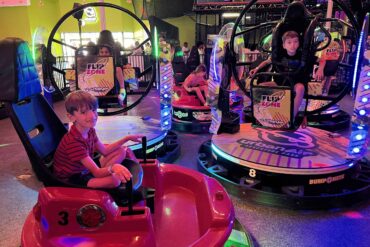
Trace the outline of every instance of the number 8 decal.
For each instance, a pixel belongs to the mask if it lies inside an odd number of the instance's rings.
[[[256,178],[256,170],[254,169],[250,169],[249,172],[249,176],[254,178],[255,176]]]

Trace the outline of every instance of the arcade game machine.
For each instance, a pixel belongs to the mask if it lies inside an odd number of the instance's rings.
[[[58,75],[66,73],[55,67],[55,62],[60,50],[67,49],[71,50],[75,53],[74,60],[75,68],[67,73],[70,78],[70,90],[82,90],[87,91],[98,98],[100,107],[102,108],[99,115],[103,116],[96,127],[99,138],[107,143],[113,142],[117,136],[122,136],[136,133],[145,134],[148,139],[148,147],[147,151],[150,158],[157,158],[163,161],[169,162],[174,160],[180,155],[180,147],[177,141],[177,134],[162,126],[163,121],[154,118],[161,116],[153,111],[153,117],[149,116],[142,117],[138,116],[127,116],[126,112],[137,106],[150,92],[153,84],[156,80],[156,68],[154,58],[144,72],[151,74],[151,78],[144,88],[138,87],[137,80],[135,85],[133,85],[133,69],[126,66],[121,67],[122,63],[117,60],[129,61],[130,55],[125,55],[121,56],[121,53],[128,54],[133,50],[117,50],[116,47],[109,47],[111,52],[108,56],[99,56],[98,51],[105,45],[84,45],[78,46],[66,43],[64,39],[60,39],[60,34],[65,26],[76,16],[84,17],[86,8],[95,8],[100,7],[104,8],[108,11],[126,18],[131,18],[140,25],[145,36],[144,40],[141,45],[152,42],[153,38],[147,27],[136,15],[125,9],[112,4],[104,4],[92,3],[91,5],[75,8],[67,13],[60,19],[52,30],[48,40],[46,64],[49,79],[56,89],[61,92],[57,82]],[[119,76],[123,77],[125,88],[129,91],[125,97],[123,106],[118,104],[118,84]],[[141,158],[141,144],[136,144],[129,147]],[[99,25],[103,20],[99,22],[93,23],[98,31],[100,29]],[[80,27],[80,35],[84,36],[84,30]],[[137,76],[143,77],[144,73]],[[111,136],[112,131],[116,134]],[[63,60],[68,60],[64,56]]]
[[[251,86],[252,114],[253,124],[245,123],[240,125],[240,131],[232,134],[226,133],[212,136],[212,140],[202,145],[199,151],[198,165],[200,170],[216,178],[227,188],[229,192],[244,199],[263,204],[289,208],[302,209],[330,208],[351,205],[359,201],[368,199],[370,191],[369,162],[363,158],[366,153],[368,100],[367,93],[369,87],[367,83],[367,50],[363,47],[364,39],[367,35],[369,18],[364,19],[364,25],[358,40],[357,57],[353,75],[353,82],[357,91],[355,102],[354,116],[352,120],[352,131],[349,138],[332,132],[310,127],[305,128],[301,126],[304,118],[307,113],[307,101],[313,97],[307,93],[304,97],[306,106],[299,109],[297,116],[293,114],[295,92],[292,85],[274,86],[258,85],[254,82],[258,76],[264,75],[273,76],[282,76],[288,81],[295,72],[304,73],[306,62],[311,54],[315,53],[317,49],[313,42],[314,32],[327,19],[316,16],[309,15],[303,4],[297,1],[288,5],[286,17],[275,27],[273,34],[272,60],[273,72],[257,72],[252,79]],[[273,53],[278,54],[277,50],[281,45],[281,34],[288,30],[296,30],[304,40],[301,44],[304,49],[299,66],[296,71],[285,72],[283,65]],[[238,24],[248,10],[257,2],[252,0],[245,8],[237,20],[233,30],[233,38],[248,32],[248,29],[240,32],[236,32]],[[352,22],[352,26],[356,27],[357,23],[341,1],[333,1],[345,11]],[[344,95],[340,95],[331,102],[337,102]],[[216,63],[221,72],[223,63]],[[220,47],[215,46],[214,53],[216,54]],[[244,85],[240,82],[240,88],[244,89]],[[232,52],[233,39],[230,43]],[[360,83],[358,83],[358,75],[360,75]],[[329,32],[326,37],[331,38]]]

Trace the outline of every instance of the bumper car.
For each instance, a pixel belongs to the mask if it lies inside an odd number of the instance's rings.
[[[178,86],[174,86],[174,95],[172,103],[173,110],[172,113],[172,120],[173,128],[179,131],[197,133],[204,132],[208,132],[209,127],[211,123],[211,111],[210,107],[202,105],[196,95],[189,94],[183,87]]]
[[[144,174],[143,186],[155,189],[154,204],[154,210],[150,210],[144,201],[139,201],[131,207],[121,207],[117,205],[109,193],[97,190],[76,188],[46,187],[39,192],[38,201],[28,216],[23,227],[22,236],[22,246],[26,247],[33,246],[148,246],[173,246],[174,242],[178,246],[223,246],[231,232],[234,216],[233,206],[226,192],[216,180],[205,176],[195,171],[169,164],[159,164],[154,160],[142,163]]]

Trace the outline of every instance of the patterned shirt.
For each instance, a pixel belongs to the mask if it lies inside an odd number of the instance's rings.
[[[54,174],[59,178],[63,180],[67,180],[71,175],[78,173],[84,172],[88,172],[88,170],[81,162],[82,159],[88,156],[92,157],[95,149],[95,144],[98,140],[94,127],[89,130],[87,139],[85,139],[73,124],[70,131],[64,135],[58,147],[54,156]]]

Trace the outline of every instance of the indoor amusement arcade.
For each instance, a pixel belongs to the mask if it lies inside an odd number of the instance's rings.
[[[153,247],[203,247],[370,246],[370,154],[369,150],[370,100],[370,0],[342,0],[109,0],[6,0],[0,2],[0,145],[1,169],[0,246],[45,247],[89,247],[112,246]]]

